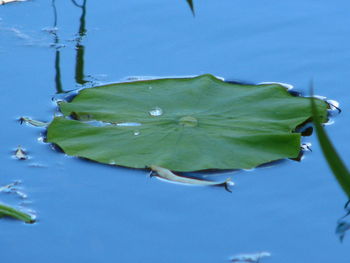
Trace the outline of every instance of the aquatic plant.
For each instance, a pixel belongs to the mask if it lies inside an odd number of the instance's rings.
[[[5,216],[10,217],[23,221],[27,223],[33,223],[35,220],[30,214],[26,213],[12,207],[2,204],[0,204],[0,218]]]
[[[348,198],[350,198],[350,174],[347,168],[332,143],[323,127],[322,128],[323,115],[316,106],[317,99],[313,98],[310,101],[313,119],[313,123],[314,123],[317,135],[318,141],[321,147],[324,156],[332,172],[336,179]],[[313,90],[311,85],[311,92],[313,95]]]
[[[338,183],[344,192],[347,196],[349,200],[345,205],[346,214],[338,220],[336,229],[336,233],[339,237],[341,242],[342,242],[345,236],[346,232],[350,230],[350,223],[346,220],[350,214],[350,210],[349,206],[350,202],[350,175],[349,171],[345,165],[326,132],[324,129],[320,120],[320,114],[315,104],[315,98],[310,99],[310,104],[312,111],[313,119],[319,144],[320,144],[323,154],[332,172]],[[313,94],[313,88],[311,83],[310,88],[311,94]]]
[[[70,102],[59,103],[59,107],[64,116],[56,117],[49,125],[47,131],[47,141],[56,144],[69,155],[82,157],[102,163],[137,168],[149,167],[153,165],[175,171],[194,171],[208,169],[249,169],[268,162],[284,158],[295,158],[300,154],[301,133],[295,132],[295,128],[312,117],[308,98],[292,96],[283,85],[275,84],[249,85],[227,83],[211,75],[207,74],[192,78],[160,79],[112,84],[83,90]],[[327,103],[321,100],[316,100],[317,107],[325,122],[327,113]]]

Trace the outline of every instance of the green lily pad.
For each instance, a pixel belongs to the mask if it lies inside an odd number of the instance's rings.
[[[58,104],[64,116],[57,117],[49,124],[47,132],[47,141],[56,144],[68,155],[77,156],[108,164],[113,164],[135,168],[143,168],[154,165],[177,171],[192,171],[208,169],[248,169],[274,160],[297,157],[300,151],[301,135],[294,132],[296,127],[312,117],[309,98],[294,97],[282,86],[278,84],[250,85],[230,84],[207,74],[192,78],[182,78],[164,79],[119,83],[81,90],[71,102],[65,102]],[[323,120],[327,119],[327,103],[321,100],[315,100],[316,106]]]

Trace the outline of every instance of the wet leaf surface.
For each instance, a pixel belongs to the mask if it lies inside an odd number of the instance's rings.
[[[70,102],[63,102],[58,105],[64,116],[55,118],[48,127],[47,141],[56,144],[69,155],[82,157],[103,163],[136,168],[143,168],[155,165],[175,171],[192,171],[210,169],[249,169],[274,160],[297,157],[300,151],[301,135],[294,132],[296,127],[310,119],[312,115],[308,98],[294,97],[282,86],[278,84],[248,85],[229,84],[208,74],[192,78],[181,78],[152,80],[112,84],[83,90]],[[316,100],[317,107],[323,121],[327,119],[327,104],[321,100]],[[71,115],[74,119],[67,118]]]

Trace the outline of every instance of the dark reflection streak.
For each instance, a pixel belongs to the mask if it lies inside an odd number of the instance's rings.
[[[60,51],[58,50],[56,50],[55,59],[55,69],[56,73],[55,78],[56,89],[56,93],[63,93],[65,92],[62,87],[61,79],[60,64]]]
[[[55,0],[52,0],[52,4],[54,15],[54,27],[58,26],[57,25],[57,10]]]
[[[75,0],[71,0],[74,5],[80,8],[84,7],[83,6],[78,4],[77,3]],[[84,3],[83,5],[85,5],[85,0]]]
[[[195,16],[195,12],[193,2],[192,0],[186,0],[192,12],[193,16]]]
[[[59,41],[59,40],[56,29],[58,20],[56,4],[55,0],[52,0],[52,4],[54,15],[54,21],[52,33],[54,36],[54,44],[56,49],[55,56],[55,83],[56,93],[63,93],[64,91],[62,87],[61,77],[60,64],[60,53],[58,45]]]
[[[346,203],[344,207],[344,209],[348,210],[350,213],[350,198]]]
[[[346,203],[345,208],[346,212],[347,211],[345,215],[340,218],[337,223],[336,233],[339,237],[339,238],[342,243],[344,239],[346,234],[350,229],[350,221],[348,220],[347,220],[350,215],[350,209],[349,204],[350,200]]]
[[[76,51],[77,51],[76,55],[76,59],[75,76],[76,83],[83,85],[88,82],[84,78],[84,57],[85,47],[81,43],[83,39],[83,38],[86,34],[87,30],[86,29],[86,24],[85,20],[86,14],[86,4],[87,0],[84,0],[82,5],[81,6],[77,4],[74,0],[72,0],[73,4],[82,9],[82,14],[80,18],[80,23],[77,41],[76,46]]]

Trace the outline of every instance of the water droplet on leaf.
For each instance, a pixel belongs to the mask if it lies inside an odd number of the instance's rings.
[[[124,123],[119,123],[115,124],[118,126],[125,127],[137,126],[141,126],[141,123],[126,122],[122,122]]]
[[[195,117],[189,116],[185,116],[179,119],[179,124],[186,127],[196,127],[198,125],[198,121]]]
[[[149,111],[149,114],[152,116],[161,116],[163,114],[163,110],[161,108],[157,107],[153,108],[153,109]]]

